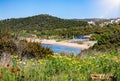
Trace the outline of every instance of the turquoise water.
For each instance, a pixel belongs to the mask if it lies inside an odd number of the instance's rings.
[[[42,44],[42,46],[51,48],[52,49],[54,53],[67,52],[73,52],[75,54],[79,54],[81,51],[81,49],[75,48],[64,46],[57,45],[49,44]]]

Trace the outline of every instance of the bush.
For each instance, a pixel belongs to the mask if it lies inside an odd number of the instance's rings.
[[[0,57],[2,53],[6,52],[8,54],[17,55],[21,56],[22,59],[23,57],[30,58],[37,58],[35,59],[43,58],[47,55],[49,54],[53,54],[53,53],[50,49],[46,47],[42,47],[39,43],[32,42],[22,41],[15,39],[12,35],[11,37],[11,33],[7,31],[5,32],[1,32],[0,30]]]
[[[42,47],[40,43],[30,42],[24,42],[24,45],[22,45],[26,48],[22,50],[22,52],[21,56],[24,57],[31,58],[35,58],[40,59],[38,58],[43,58],[47,55],[53,54],[53,52],[49,49],[51,48],[43,47]]]
[[[5,38],[1,38],[0,41],[0,52],[10,52],[11,53],[16,51],[17,50],[17,46],[16,45],[11,39]]]

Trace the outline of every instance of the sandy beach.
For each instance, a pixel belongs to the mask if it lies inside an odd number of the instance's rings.
[[[64,42],[57,42],[54,40],[41,40],[41,43],[46,44],[53,44],[57,45],[66,46],[70,47],[77,48],[84,50],[84,49],[88,49],[90,47],[86,44],[81,44],[81,45],[76,43],[72,43]]]
[[[44,44],[51,44],[58,45],[71,47],[76,48],[83,49],[81,50],[87,49],[92,46],[93,45],[91,45],[87,43],[80,44],[67,42],[61,41],[63,42],[57,42],[54,40],[48,40],[44,39],[42,40],[35,38],[37,39],[33,38],[20,38],[21,40],[24,39],[28,41],[29,42],[38,42]]]

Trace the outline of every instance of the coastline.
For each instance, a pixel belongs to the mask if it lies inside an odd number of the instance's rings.
[[[36,38],[22,38],[24,37],[18,39],[22,40],[23,40],[23,39],[29,42],[37,42],[43,44],[50,44],[57,45],[70,47],[77,48],[83,50],[87,49],[92,46],[93,45],[91,45],[87,43],[80,44],[67,42],[61,41],[62,42],[57,42],[54,40],[49,40],[45,39],[41,40]]]
[[[57,42],[54,40],[41,40],[41,43],[44,44],[50,44],[63,46],[71,47],[81,49],[81,50],[88,49],[90,47],[88,45],[82,44],[81,45],[76,43],[63,42]]]

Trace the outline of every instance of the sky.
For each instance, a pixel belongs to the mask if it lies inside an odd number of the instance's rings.
[[[13,18],[18,18],[32,16],[42,14],[47,14],[61,18],[68,19],[72,19],[76,18],[76,19],[93,18],[116,18],[120,17],[120,0],[0,0],[0,20],[4,19]]]

